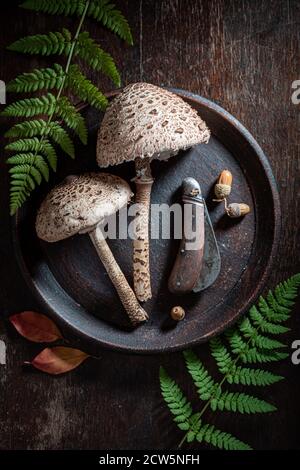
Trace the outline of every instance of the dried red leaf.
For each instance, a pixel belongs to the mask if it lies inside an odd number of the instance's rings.
[[[90,356],[84,352],[73,348],[63,347],[57,346],[59,347],[46,348],[40,353],[32,360],[31,365],[40,370],[49,374],[56,375],[64,373],[72,370],[79,366],[79,365]]]
[[[40,342],[53,342],[62,337],[61,333],[53,321],[44,315],[42,314],[31,311],[25,311],[18,314],[12,315],[9,319],[10,321],[16,329],[22,336],[31,341],[39,343]]]

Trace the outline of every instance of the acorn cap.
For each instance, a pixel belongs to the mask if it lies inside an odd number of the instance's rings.
[[[157,86],[146,83],[136,83],[128,86],[112,101],[105,114],[98,134],[97,151],[97,161],[100,167],[119,164],[125,161],[135,160],[137,157],[144,158],[166,159],[182,150],[201,143],[207,143],[210,137],[210,132],[205,123],[194,109],[179,96]]]
[[[54,242],[65,239],[78,233],[85,233],[90,231],[100,223],[103,223],[107,217],[111,216],[128,203],[132,195],[131,190],[127,182],[117,176],[104,173],[87,173],[77,176],[68,176],[62,183],[51,190],[42,203],[38,211],[36,222],[36,230],[38,237],[48,242]]]

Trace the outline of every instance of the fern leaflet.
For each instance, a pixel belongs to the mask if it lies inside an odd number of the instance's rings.
[[[165,370],[161,366],[160,371],[160,385],[162,395],[170,411],[174,416],[173,420],[177,425],[180,430],[186,431],[187,441],[190,442],[196,440],[200,442],[204,441],[212,445],[221,449],[236,450],[250,450],[251,447],[227,433],[216,429],[215,426],[203,423],[200,417],[200,413],[193,413],[192,406],[179,387],[169,376]]]
[[[17,77],[7,84],[7,91],[12,92],[25,93],[35,92],[44,89],[50,90],[53,89],[59,89],[62,84],[66,74],[62,66],[58,64],[54,64],[52,68],[35,69],[31,72],[24,73],[17,76]]]
[[[9,151],[24,152],[33,152],[37,153],[39,152],[46,156],[48,162],[53,171],[56,171],[57,165],[57,155],[55,150],[53,146],[48,139],[39,140],[37,137],[32,137],[34,138],[22,139],[12,142],[4,148]]]
[[[121,78],[114,61],[111,55],[103,50],[101,48],[94,40],[90,37],[88,32],[84,32],[79,35],[77,44],[75,50],[75,54],[78,54],[78,56],[87,62],[91,68],[98,71],[102,71],[106,75],[114,82],[116,86],[121,87]]]
[[[70,31],[65,28],[63,28],[62,32],[51,32],[48,34],[41,34],[29,36],[24,37],[16,41],[9,46],[8,47],[9,50],[28,54],[39,54],[43,56],[48,56],[53,54],[60,55],[64,54],[69,55],[71,49],[72,43],[72,37]]]
[[[273,411],[276,409],[274,406],[264,401],[252,396],[242,393],[222,392],[221,384],[215,383],[206,370],[201,362],[192,351],[185,351],[184,354],[187,368],[193,380],[198,392],[200,399],[210,402],[210,406],[213,411],[218,410],[222,411],[224,410],[243,413],[261,413]]]
[[[212,355],[215,359],[219,370],[221,374],[225,375],[227,382],[231,384],[237,384],[259,386],[264,386],[273,384],[283,379],[283,377],[271,373],[271,372],[259,369],[253,369],[241,367],[236,365],[234,360],[219,337],[215,337],[210,342],[210,346]]]
[[[71,91],[84,101],[89,103],[91,105],[100,110],[105,110],[108,104],[107,98],[82,74],[78,66],[74,64],[70,68],[67,78],[66,82],[66,86],[71,89]]]
[[[126,19],[119,10],[115,9],[114,5],[110,4],[109,0],[91,0],[87,13],[87,17],[91,17],[95,20],[100,22],[105,26],[127,42],[127,43],[131,45],[133,44],[133,40],[129,25]],[[81,16],[86,2],[82,0],[57,0],[53,2],[46,0],[27,0],[20,6],[24,8],[55,15],[60,15],[62,14],[66,16],[73,15]]]
[[[55,142],[59,144],[64,151],[72,158],[75,156],[73,143],[66,131],[62,128],[59,122],[52,122],[48,123],[41,119],[37,120],[25,121],[15,125],[10,129],[6,132],[5,137],[16,137],[20,138],[25,137],[31,137],[47,135],[52,138]]]

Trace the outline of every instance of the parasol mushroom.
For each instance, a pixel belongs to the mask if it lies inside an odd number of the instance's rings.
[[[151,291],[149,261],[149,217],[151,190],[153,179],[151,172],[150,164],[153,159],[165,160],[183,150],[204,142],[208,142],[210,135],[209,129],[193,108],[180,97],[166,90],[154,85],[146,83],[136,83],[128,86],[113,100],[107,110],[98,134],[97,151],[97,160],[100,167],[104,167],[119,164],[125,161],[135,160],[136,172],[136,203],[140,205],[135,224],[135,233],[133,262],[134,288],[139,301],[145,301],[151,297]]]
[[[69,176],[59,185],[50,192],[40,206],[36,220],[36,230],[38,237],[48,242],[54,242],[65,239],[76,234],[88,233],[107,272],[133,325],[147,320],[147,314],[139,304],[134,293],[117,263],[103,235],[102,229],[105,225],[107,219],[128,203],[132,194],[129,186],[126,181],[116,176],[103,173],[87,173],[79,176]]]

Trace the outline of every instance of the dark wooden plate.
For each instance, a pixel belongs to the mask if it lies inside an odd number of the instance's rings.
[[[215,284],[202,293],[176,297],[167,291],[167,282],[178,248],[178,240],[151,240],[151,267],[153,299],[144,305],[150,316],[149,322],[135,330],[130,329],[124,311],[87,235],[79,235],[61,242],[50,244],[39,241],[35,235],[34,220],[37,208],[49,187],[42,188],[15,218],[13,227],[14,243],[21,269],[28,283],[42,303],[44,311],[83,340],[88,350],[96,354],[100,345],[122,351],[144,353],[153,353],[178,350],[204,341],[222,331],[237,319],[253,303],[264,286],[277,248],[280,228],[280,208],[277,188],[268,160],[255,140],[239,122],[222,108],[207,99],[181,90],[173,90],[193,106],[207,123],[213,135],[208,145],[201,145],[189,151],[184,152],[167,162],[153,162],[154,181],[152,203],[168,203],[180,201],[180,187],[183,177],[192,176],[199,180],[209,209],[219,245],[222,259],[221,273]],[[88,147],[82,147],[78,144],[76,160],[72,161],[62,154],[59,164],[60,169],[51,183],[55,184],[68,174],[96,169],[95,158],[95,143],[101,115],[90,108],[85,110],[90,132],[90,142]],[[224,168],[230,169],[233,174],[233,186],[230,202],[245,202],[251,206],[251,213],[243,219],[230,219],[224,215],[224,205],[212,202],[214,182]],[[128,279],[132,283],[132,242],[128,240],[111,240],[110,245],[115,256]],[[170,322],[169,311],[174,305],[180,305],[187,311],[185,320],[176,324]],[[128,181],[134,176],[134,167],[131,162],[108,170],[123,177]]]

